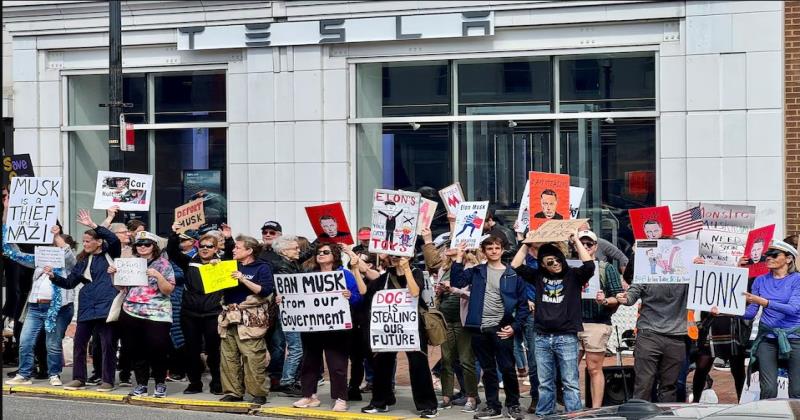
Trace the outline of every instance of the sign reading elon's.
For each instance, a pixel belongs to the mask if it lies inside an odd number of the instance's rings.
[[[494,16],[492,11],[472,11],[459,13],[414,15],[309,21],[283,22],[220,26],[199,26],[178,28],[178,50],[194,50],[324,44],[464,37],[494,35]]]

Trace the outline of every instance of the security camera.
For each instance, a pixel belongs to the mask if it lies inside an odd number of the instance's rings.
[[[613,124],[614,123],[614,119],[612,117],[608,117],[604,119],[604,123],[605,122],[609,124]]]
[[[414,122],[410,122],[409,124],[411,127],[413,131],[419,130],[418,129],[422,126],[418,123]]]
[[[515,121],[511,120],[508,121],[508,126],[509,128],[513,128],[517,126],[518,125]]]

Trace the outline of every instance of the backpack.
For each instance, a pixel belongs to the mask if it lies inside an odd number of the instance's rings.
[[[434,346],[441,346],[447,339],[447,324],[443,315],[438,309],[426,308],[420,311],[420,315],[421,315],[428,339],[428,344]],[[400,288],[399,284],[394,276],[390,274],[389,279],[395,288]]]

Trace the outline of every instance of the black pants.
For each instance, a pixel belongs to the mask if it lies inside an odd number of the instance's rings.
[[[217,330],[217,316],[196,317],[183,312],[181,316],[181,326],[185,340],[186,356],[187,364],[186,369],[189,382],[193,384],[202,384],[201,379],[204,367],[201,357],[202,348],[205,340],[206,361],[212,378],[211,386],[221,388],[220,369],[220,336]]]
[[[349,389],[358,390],[365,376],[365,369],[364,364],[369,352],[369,345],[367,341],[365,329],[360,325],[356,325],[353,329],[349,331],[349,339],[351,343],[349,354],[350,364],[350,370]]]
[[[496,367],[500,370],[504,384],[505,398],[505,407],[512,407],[519,406],[520,391],[516,373],[513,344],[514,346],[514,338],[502,339],[496,335],[500,327],[484,328],[479,332],[473,332],[472,341],[472,347],[477,359],[480,364],[487,406],[498,410],[502,408],[499,398],[499,380]]]
[[[659,378],[660,384],[658,390],[659,395],[658,402],[677,402],[676,388],[680,371],[686,357],[686,347],[684,337],[663,335],[649,330],[640,330],[637,336],[634,354],[634,367],[635,375],[634,398],[650,401],[655,380]]]
[[[331,386],[331,399],[347,400],[347,375],[348,355],[350,344],[350,336],[348,331],[331,331],[329,332],[318,332],[302,333],[301,337],[303,349],[303,358],[301,364],[301,386],[304,397],[310,397],[317,392],[319,373],[323,365],[323,350],[328,367]]]
[[[84,321],[78,321],[74,339],[74,354],[73,379],[86,382],[87,378],[86,372],[87,368],[87,347],[93,332],[97,331],[102,352],[102,365],[101,374],[103,382],[114,384],[116,368],[116,346],[113,339],[113,325],[108,323],[102,318]]]
[[[186,373],[186,350],[185,345],[177,348],[172,343],[168,357],[168,371],[170,375],[184,376]]]
[[[417,411],[436,409],[439,404],[434,390],[427,356],[428,342],[424,327],[420,322],[419,335],[422,351],[410,352],[405,353],[407,358],[413,399]],[[374,372],[373,383],[373,391],[371,405],[378,407],[383,407],[396,404],[396,398],[393,390],[392,381],[397,356],[397,352],[380,352],[373,355],[372,364]]]
[[[130,352],[128,348],[121,343],[121,338],[122,330],[118,322],[113,322],[109,324],[112,329],[112,338],[115,348],[117,348],[119,353],[117,360],[117,369],[120,371],[119,376],[120,381],[130,381],[132,370]],[[93,360],[93,371],[92,376],[101,376],[102,368],[103,355],[100,337],[96,329],[92,335],[92,341],[91,352]]]
[[[759,368],[760,399],[776,398],[778,390],[777,385],[778,357],[778,345],[776,339],[765,338],[755,350]],[[787,368],[789,380],[788,398],[800,398],[800,339],[790,339],[791,349]]]
[[[151,372],[156,384],[165,383],[167,367],[167,355],[171,347],[170,332],[171,322],[160,322],[134,317],[123,311],[121,312],[119,322],[123,330],[123,346],[127,348],[130,353],[133,368],[136,378],[137,384],[146,386],[149,381]]]
[[[705,386],[706,381],[712,368],[715,357],[708,354],[700,354],[697,358],[692,387],[693,397],[693,403],[698,403]],[[730,357],[730,370],[734,380],[737,397],[737,401],[740,399],[746,377],[746,368],[744,364],[745,358],[745,354]]]

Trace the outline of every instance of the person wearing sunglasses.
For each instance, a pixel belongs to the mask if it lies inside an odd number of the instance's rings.
[[[800,398],[800,274],[797,269],[798,250],[788,243],[781,241],[773,241],[766,254],[766,263],[770,272],[756,278],[752,286],[752,293],[744,292],[748,305],[744,315],[744,319],[753,319],[761,308],[762,312],[756,338],[751,349],[750,368],[759,370],[760,399],[776,398],[777,394],[777,373],[779,364],[783,361],[787,362],[789,381],[788,398]]]
[[[180,321],[185,342],[186,371],[189,382],[183,394],[195,394],[203,391],[202,374],[206,368],[200,356],[205,342],[206,363],[212,377],[209,386],[210,392],[216,395],[222,395],[222,388],[220,372],[220,336],[217,330],[218,323],[217,318],[221,310],[220,302],[223,294],[222,290],[209,293],[205,293],[200,270],[201,265],[218,263],[217,252],[220,240],[214,235],[205,234],[199,238],[197,255],[191,257],[180,250],[179,225],[173,225],[173,234],[169,236],[166,250],[170,260],[183,270],[185,278],[183,295],[181,302]]]
[[[123,346],[129,351],[137,385],[131,392],[129,396],[146,396],[148,383],[152,375],[155,382],[154,398],[166,398],[167,355],[171,348],[170,330],[172,322],[172,306],[169,296],[175,288],[175,273],[169,261],[163,257],[157,244],[158,236],[146,231],[140,231],[136,233],[133,245],[133,257],[146,259],[147,265],[147,285],[120,288],[126,295],[119,318],[119,324],[122,331]],[[108,269],[108,273],[114,276],[118,269],[112,264]]]
[[[583,331],[581,294],[583,288],[594,274],[595,268],[594,260],[584,246],[577,233],[569,237],[583,265],[573,268],[568,266],[564,253],[556,243],[546,243],[540,246],[537,253],[538,269],[533,269],[524,263],[528,252],[528,244],[523,243],[511,264],[523,280],[535,286],[535,308],[534,327],[536,332],[535,345],[535,355],[539,384],[539,399],[535,412],[539,417],[555,413],[556,395],[555,381],[556,377],[556,365],[558,365],[558,375],[564,387],[564,400],[566,412],[573,412],[583,408],[580,398],[578,364],[578,334]],[[530,237],[534,232],[529,232],[526,241],[530,243]]]

